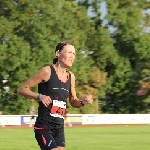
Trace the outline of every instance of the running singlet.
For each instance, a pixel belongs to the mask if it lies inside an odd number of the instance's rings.
[[[66,99],[68,98],[69,94],[70,85],[71,81],[71,76],[69,72],[68,73],[68,79],[65,83],[59,80],[55,70],[52,65],[50,67],[51,71],[51,75],[50,79],[46,82],[43,82],[38,85],[38,91],[40,94],[50,96],[51,100],[52,98],[52,103],[47,107],[44,106],[42,102],[39,102],[38,112],[38,116],[36,120],[35,127],[39,127],[50,128],[55,124],[64,124],[64,118],[66,110]]]

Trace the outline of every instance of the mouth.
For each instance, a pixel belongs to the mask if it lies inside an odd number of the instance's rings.
[[[72,61],[74,60],[69,60],[70,63],[74,62]]]

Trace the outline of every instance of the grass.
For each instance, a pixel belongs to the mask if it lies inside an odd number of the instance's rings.
[[[90,149],[97,150],[149,150],[150,148],[150,125],[146,125],[148,126],[129,126],[107,127],[89,127],[73,128],[75,127],[69,128],[65,128],[66,136],[66,150],[92,150]],[[0,128],[0,150],[38,150],[39,148],[34,138],[34,134],[33,129],[29,128],[22,128],[14,129]]]

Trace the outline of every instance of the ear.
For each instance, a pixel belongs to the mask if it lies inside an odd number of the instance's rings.
[[[58,49],[56,52],[56,57],[59,57],[60,53],[60,51]]]

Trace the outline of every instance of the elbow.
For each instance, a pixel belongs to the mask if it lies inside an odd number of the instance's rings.
[[[22,88],[21,87],[17,89],[17,93],[20,95],[22,95]]]
[[[78,106],[72,101],[70,104],[71,106],[75,108],[79,108],[79,106]]]
[[[71,107],[74,107],[74,105],[72,101],[70,103]]]
[[[74,103],[70,103],[71,107],[75,107],[74,108],[76,107],[72,104]]]
[[[21,92],[21,89],[19,88],[18,87],[17,92],[20,96]]]

